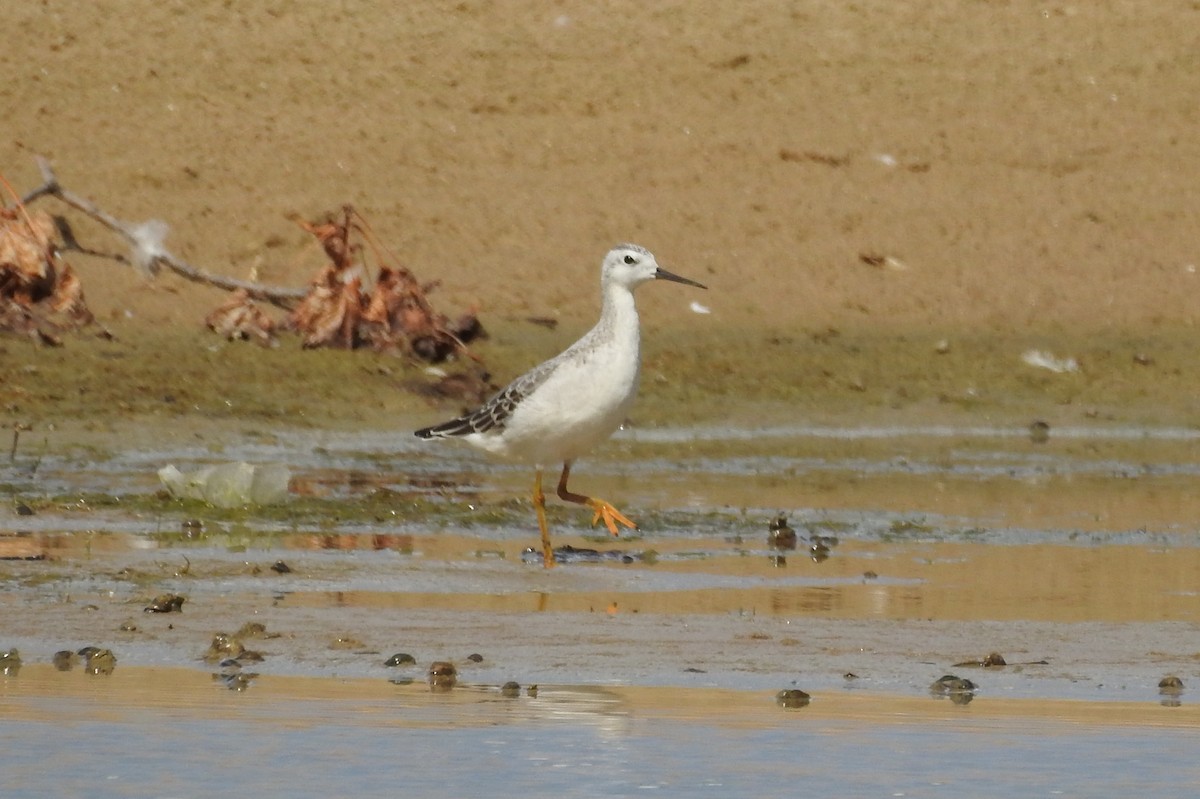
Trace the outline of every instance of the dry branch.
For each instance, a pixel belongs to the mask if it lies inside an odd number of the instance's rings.
[[[51,196],[91,218],[121,237],[133,249],[132,261],[145,273],[152,274],[161,266],[165,266],[186,279],[230,291],[242,290],[251,298],[269,302],[283,308],[291,308],[307,294],[305,289],[265,286],[261,284],[213,274],[192,265],[169,252],[163,244],[169,227],[163,222],[154,219],[137,225],[125,222],[102,210],[90,200],[72,192],[62,186],[47,159],[37,155],[36,160],[44,183],[24,196],[23,202],[27,205],[45,196]]]

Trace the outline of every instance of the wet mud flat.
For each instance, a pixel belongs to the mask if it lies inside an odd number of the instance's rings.
[[[535,541],[526,470],[487,462],[466,449],[422,447],[402,434],[301,431],[185,438],[132,447],[62,444],[18,453],[2,474],[9,501],[0,513],[0,651],[16,647],[23,661],[0,685],[15,752],[58,740],[65,726],[77,742],[60,778],[87,781],[108,768],[117,795],[194,795],[186,769],[202,772],[218,741],[245,754],[225,762],[243,786],[256,784],[259,764],[326,744],[333,728],[341,755],[315,784],[307,767],[288,792],[312,796],[378,789],[364,765],[378,756],[412,779],[434,778],[430,761],[466,747],[478,755],[459,771],[459,789],[518,793],[561,777],[560,795],[728,793],[730,784],[770,787],[792,778],[822,787],[938,796],[990,784],[1108,796],[1143,787],[1168,796],[1197,781],[1186,752],[1199,728],[1189,693],[1200,678],[1200,550],[1195,540],[1194,434],[1186,429],[1073,428],[1052,430],[1048,440],[1016,426],[967,428],[816,428],[632,430],[579,467],[580,483],[628,511],[642,529],[619,539],[597,536],[571,508],[551,508],[555,542],[586,553],[549,572],[522,555]],[[231,461],[289,466],[292,486],[285,504],[222,509],[165,495],[155,473],[169,462],[184,470]],[[53,668],[55,652],[107,648],[116,658],[111,675]],[[5,769],[6,788],[21,791],[68,783]],[[435,661],[453,664],[458,680],[450,691],[435,691],[427,674]],[[975,687],[950,693],[930,689],[946,673]],[[776,701],[785,690],[803,690],[812,701],[790,709]],[[861,774],[863,751],[882,758],[878,774]],[[714,764],[708,754],[715,740],[730,756]],[[1158,687],[1167,675],[1180,678],[1182,691]],[[1071,769],[1063,766],[1063,746],[1079,754]],[[117,751],[106,736],[138,742]],[[979,665],[995,651],[1007,665]],[[817,756],[797,764],[797,746]]]

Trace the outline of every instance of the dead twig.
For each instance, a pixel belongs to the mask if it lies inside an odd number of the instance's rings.
[[[168,251],[164,243],[169,227],[164,221],[156,220],[133,224],[123,221],[104,211],[91,201],[63,187],[48,160],[41,156],[35,156],[44,183],[24,196],[23,202],[27,205],[45,196],[51,196],[91,218],[121,237],[133,250],[132,262],[149,275],[163,265],[186,279],[230,291],[242,290],[251,298],[271,303],[286,309],[294,307],[307,293],[307,289],[268,286],[254,282],[213,274],[192,265]]]

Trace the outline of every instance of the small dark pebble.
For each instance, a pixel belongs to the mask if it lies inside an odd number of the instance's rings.
[[[169,594],[163,594],[156,597],[148,606],[144,608],[144,612],[149,613],[160,613],[181,612],[182,606],[187,599],[181,595]]]
[[[406,665],[415,665],[416,661],[413,655],[406,653],[397,653],[385,661],[385,667],[396,667]]]
[[[239,658],[246,649],[237,638],[224,633],[216,633],[208,649],[202,657],[206,662],[218,662],[226,658]]]
[[[1003,667],[1007,665],[1005,658],[999,652],[993,652],[981,659],[963,661],[954,664],[955,668],[962,667],[979,667],[990,668]]]
[[[98,649],[86,657],[84,665],[84,671],[89,674],[96,675],[109,675],[113,673],[117,660],[113,652],[107,649]]]
[[[768,526],[768,546],[775,549],[791,550],[796,548],[797,538],[795,530],[788,525],[787,517],[781,514],[772,520]]]
[[[778,692],[775,697],[777,704],[784,708],[791,709],[805,707],[810,703],[811,698],[809,694],[799,689],[785,689]]]
[[[11,648],[6,652],[0,653],[0,675],[16,677],[22,665],[22,661],[19,652],[16,648]]]
[[[476,663],[481,663],[484,659],[482,655],[477,653],[473,653],[468,655],[466,659],[471,662]]]
[[[948,674],[941,677],[930,685],[930,691],[937,695],[948,695],[973,692],[978,686],[970,680],[953,675]]]
[[[291,569],[283,560],[278,560],[270,567],[272,571],[281,574],[291,573]]]
[[[868,570],[863,572],[863,578],[866,580],[874,580],[878,578],[878,573],[872,570]]]
[[[184,534],[191,535],[203,532],[205,528],[204,522],[198,519],[189,519],[181,522],[181,529]]]
[[[76,653],[70,650],[60,650],[53,655],[52,662],[56,669],[60,671],[69,671],[79,662],[80,656]]]
[[[1180,678],[1174,675],[1167,675],[1159,681],[1158,686],[1161,694],[1168,695],[1177,695],[1183,692],[1184,688],[1184,683]]]
[[[344,636],[339,636],[330,643],[329,648],[336,650],[358,650],[364,648],[363,642],[352,636],[346,635]]]
[[[518,682],[512,681],[507,681],[501,688],[501,695],[507,698],[515,698],[519,696],[521,688]]]
[[[690,673],[705,674],[708,672],[705,670],[693,667],[688,667],[682,670],[686,673]]]
[[[128,621],[119,626],[120,631],[127,632],[135,632],[139,629],[133,622]]]
[[[1029,428],[1030,438],[1033,443],[1046,443],[1050,437],[1050,425],[1044,421],[1039,420],[1032,422]]]
[[[245,622],[233,636],[240,640],[278,638],[279,634],[268,633],[265,625],[259,622]]]
[[[24,503],[17,503],[15,507],[16,514],[19,516],[30,516],[35,515],[35,511],[31,507]]]
[[[532,684],[527,689],[527,695],[532,698],[536,698],[538,696],[538,692],[539,688],[537,684]]]
[[[428,679],[431,689],[435,691],[447,691],[453,688],[457,681],[457,670],[453,664],[445,661],[438,661],[431,664],[428,670]]]
[[[846,672],[843,676],[844,680],[851,681],[859,679],[858,675],[852,672]]]

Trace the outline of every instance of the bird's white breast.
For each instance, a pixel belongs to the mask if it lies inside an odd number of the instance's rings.
[[[544,465],[552,465],[577,458],[609,437],[624,421],[636,395],[640,366],[638,324],[631,294],[616,300],[620,307],[608,309],[595,329],[556,359],[555,368],[543,383],[521,401],[508,420],[502,435],[486,442],[474,442],[495,453]]]

